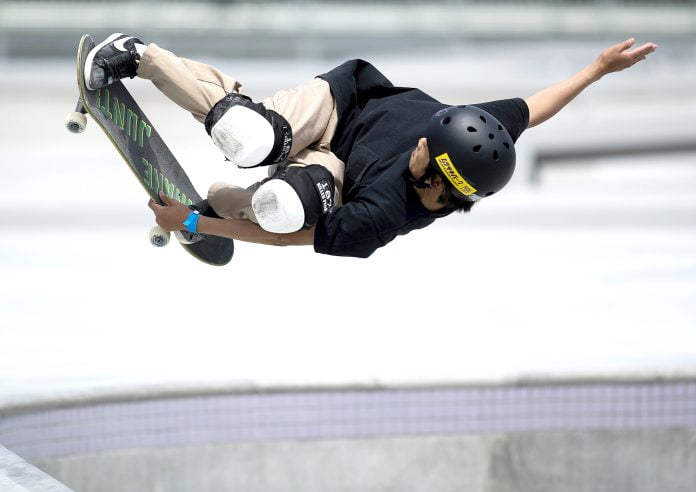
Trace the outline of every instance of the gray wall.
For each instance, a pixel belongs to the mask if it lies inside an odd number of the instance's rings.
[[[139,35],[144,41],[153,40],[179,53],[261,58],[320,58],[335,57],[342,58],[381,52],[425,53],[465,47],[472,40],[495,42],[503,40],[544,40],[557,39],[614,41],[630,35],[656,38],[662,41],[673,39],[693,41],[696,34],[696,2],[541,2],[537,1],[515,2],[309,2],[305,1],[245,2],[119,2],[117,10],[108,2],[34,2],[0,1],[0,57],[72,57],[76,41],[82,33],[89,32],[98,38],[115,31]]]
[[[696,431],[675,429],[654,431],[566,432],[505,434],[312,442],[251,443],[158,450],[131,450],[94,456],[74,457],[39,463],[40,467],[80,492],[155,491],[181,492],[260,491],[313,492],[423,491],[436,492],[462,491],[473,492],[577,492],[581,491],[692,492],[696,483]]]

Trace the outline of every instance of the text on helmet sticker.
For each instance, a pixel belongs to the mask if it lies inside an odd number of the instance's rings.
[[[466,196],[469,196],[474,194],[478,191],[460,175],[451,160],[447,152],[435,157],[435,161],[442,172],[453,186],[461,193]]]

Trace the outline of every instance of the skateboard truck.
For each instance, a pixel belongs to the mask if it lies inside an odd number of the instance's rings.
[[[65,124],[68,131],[77,134],[81,133],[85,130],[87,123],[86,115],[87,111],[83,104],[82,99],[79,97],[76,106],[75,111],[68,114]]]

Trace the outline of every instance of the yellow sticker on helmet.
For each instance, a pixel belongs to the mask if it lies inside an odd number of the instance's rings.
[[[455,167],[447,153],[443,153],[435,158],[435,161],[442,172],[453,186],[461,193],[466,196],[469,196],[474,194],[478,191],[461,176]]]

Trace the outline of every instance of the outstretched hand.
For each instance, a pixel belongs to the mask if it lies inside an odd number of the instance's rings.
[[[603,51],[598,57],[595,63],[599,66],[600,72],[602,75],[623,70],[645,59],[648,55],[656,50],[658,46],[653,43],[646,43],[638,47],[631,49],[635,43],[635,38],[630,38],[625,41],[609,48]]]
[[[177,201],[168,197],[161,191],[158,196],[164,205],[157,204],[152,198],[148,204],[149,208],[154,212],[157,224],[166,230],[171,231],[185,230],[183,223],[191,212],[189,208]]]

